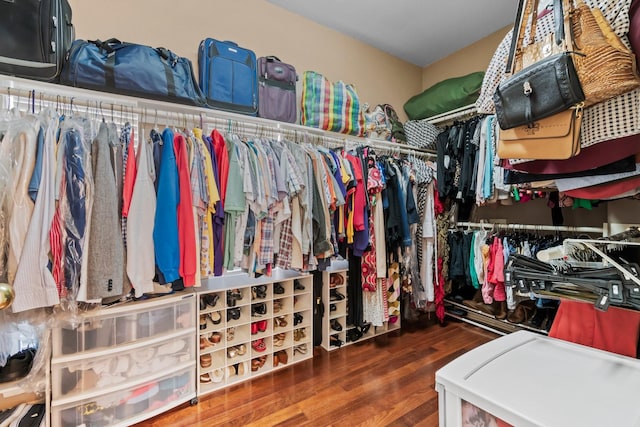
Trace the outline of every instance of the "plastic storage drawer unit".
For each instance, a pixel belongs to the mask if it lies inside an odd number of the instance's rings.
[[[471,425],[472,418],[483,421],[485,426],[500,426],[511,425],[519,427],[534,426],[557,427],[578,426],[613,426],[620,427],[640,425],[640,406],[638,402],[638,388],[640,384],[640,361],[635,359],[575,344],[525,331],[520,331],[496,339],[462,355],[436,372],[436,389],[439,394],[439,415],[441,427]]]

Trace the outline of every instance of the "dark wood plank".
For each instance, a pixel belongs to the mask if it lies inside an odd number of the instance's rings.
[[[441,327],[431,319],[415,325],[405,325],[402,331],[360,342],[332,352],[316,348],[312,359],[205,396],[194,406],[185,405],[137,425],[141,427],[174,426],[328,426],[332,425],[395,426],[438,426],[438,396],[435,390],[435,372],[450,361],[473,348],[494,339],[496,335],[467,324],[453,322]]]

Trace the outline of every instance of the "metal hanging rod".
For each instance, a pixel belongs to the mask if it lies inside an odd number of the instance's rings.
[[[447,112],[423,119],[433,124],[443,123],[448,121],[465,118],[465,117],[472,116],[477,114],[477,110],[474,104],[470,104]]]
[[[8,96],[28,100],[31,92],[37,104],[44,100],[51,103],[72,101],[75,106],[94,108],[98,105],[103,106],[105,113],[113,107],[119,111],[123,108],[127,114],[138,114],[147,122],[171,120],[173,122],[217,126],[222,129],[231,129],[239,127],[247,131],[252,130],[256,132],[264,131],[274,135],[298,136],[300,141],[317,142],[325,141],[345,145],[362,145],[402,154],[433,158],[437,155],[431,151],[381,140],[357,137],[310,127],[217,110],[180,104],[114,94],[7,76],[0,76],[0,87],[5,87]]]
[[[457,222],[456,227],[478,228],[487,229],[518,230],[541,231],[573,232],[588,233],[595,233],[602,234],[604,229],[603,227],[589,227],[559,226],[524,224],[507,224],[499,223],[477,222]]]

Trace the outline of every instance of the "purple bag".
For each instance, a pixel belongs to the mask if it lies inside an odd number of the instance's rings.
[[[258,88],[258,113],[259,117],[276,120],[284,122],[295,123],[297,115],[296,100],[296,88],[297,74],[294,66],[281,62],[276,56],[258,57],[257,64],[259,81]]]

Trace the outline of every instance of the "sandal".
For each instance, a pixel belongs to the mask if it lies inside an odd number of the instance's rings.
[[[288,323],[286,320],[286,316],[278,316],[273,319],[275,326],[280,327],[286,327]]]
[[[260,360],[257,358],[251,360],[251,371],[253,372],[255,372],[261,367]]]
[[[264,339],[260,338],[261,339],[254,340],[251,345],[252,345],[252,347],[255,351],[262,352],[266,350],[266,345],[264,341]]]
[[[205,373],[200,375],[200,383],[210,383],[211,381],[210,375],[209,373]]]
[[[238,355],[238,351],[237,347],[231,347],[227,349],[227,355],[229,359],[234,358]]]
[[[307,345],[306,343],[293,347],[294,355],[297,351],[298,352],[302,354],[306,354],[308,350]]]
[[[233,341],[235,333],[235,327],[231,327],[227,329],[226,333],[226,337],[227,341]]]
[[[286,334],[284,333],[280,333],[273,336],[273,345],[278,347],[282,347],[284,344],[286,338]]]
[[[246,354],[246,346],[245,344],[241,344],[238,346],[236,346],[237,352],[238,355],[241,356],[245,354]]]
[[[273,313],[277,313],[280,312],[283,307],[283,305],[282,300],[274,300],[273,303]]]

